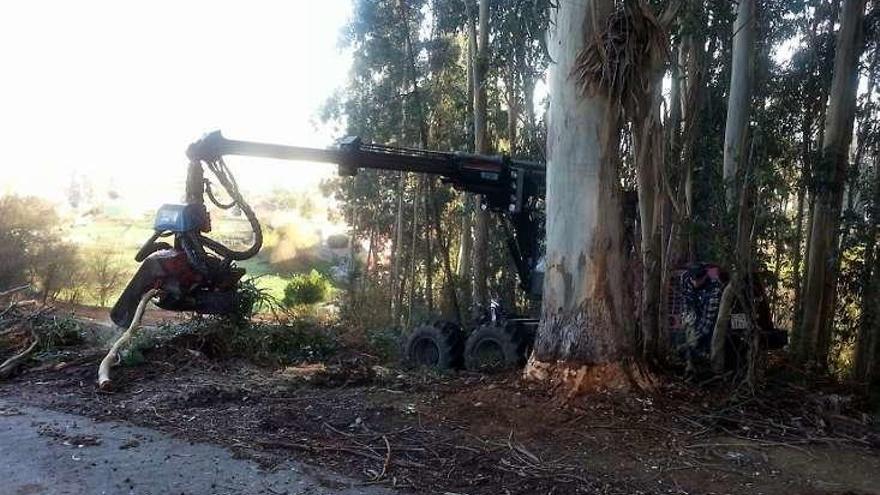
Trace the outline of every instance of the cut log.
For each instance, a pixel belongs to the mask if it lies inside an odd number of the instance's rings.
[[[112,384],[110,378],[110,368],[114,365],[118,358],[118,352],[121,347],[133,338],[135,331],[139,328],[142,317],[148,302],[159,291],[156,289],[151,289],[143,295],[138,305],[131,323],[128,328],[113,345],[108,353],[102,361],[99,367],[98,374],[98,384],[101,389],[108,389]]]

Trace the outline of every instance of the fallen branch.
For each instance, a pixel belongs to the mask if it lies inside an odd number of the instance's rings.
[[[344,446],[317,446],[304,443],[294,442],[279,440],[257,440],[257,444],[268,447],[278,447],[302,450],[313,453],[330,452],[341,452],[373,460],[382,460],[382,457],[371,452],[359,450]],[[405,460],[399,460],[394,462],[399,466],[420,469],[428,467],[424,464]]]
[[[129,327],[117,341],[113,345],[108,353],[102,361],[99,367],[98,374],[98,384],[101,389],[106,389],[112,385],[110,378],[110,369],[118,359],[118,350],[133,337],[135,331],[139,328],[142,317],[148,302],[158,291],[157,289],[151,289],[143,295],[136,310],[135,314]]]
[[[30,284],[26,284],[21,286],[16,287],[0,292],[0,297],[4,297],[11,294],[25,290],[29,288],[30,288]]]
[[[387,436],[383,435],[382,437],[386,444],[387,452],[383,465],[382,470],[374,480],[375,481],[382,480],[385,476],[387,472],[390,465],[392,452],[390,443]]]
[[[20,321],[20,322],[15,323],[8,328],[1,331],[0,332],[0,337],[2,337],[17,332],[23,324],[24,323]]]
[[[36,334],[32,332],[33,338],[33,342],[23,351],[9,358],[0,365],[0,378],[5,378],[11,374],[36,348],[39,343],[39,340]]]
[[[17,301],[13,302],[2,312],[0,312],[0,318],[4,317],[8,313],[12,310],[31,305],[35,305],[39,302],[35,300],[25,300],[23,301]]]

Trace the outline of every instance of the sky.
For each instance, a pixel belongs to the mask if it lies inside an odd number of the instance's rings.
[[[337,137],[330,129],[315,125],[317,110],[335,90],[344,86],[351,55],[338,47],[339,33],[350,16],[350,0],[150,1],[30,1],[0,1],[0,193],[36,194],[60,201],[74,174],[89,176],[99,188],[112,187],[139,208],[153,208],[164,202],[179,201],[186,168],[185,147],[206,132],[219,129],[229,138],[325,147]],[[310,187],[335,173],[335,167],[232,157],[228,161],[244,191]]]

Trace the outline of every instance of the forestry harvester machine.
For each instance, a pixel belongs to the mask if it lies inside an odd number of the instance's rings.
[[[460,190],[482,195],[482,208],[500,216],[506,228],[507,245],[516,268],[522,289],[532,297],[539,299],[543,280],[541,249],[543,224],[542,204],[545,192],[545,167],[539,163],[512,159],[506,156],[489,156],[455,152],[442,152],[367,143],[353,137],[342,139],[331,149],[319,149],[225,139],[218,130],[193,143],[187,149],[188,167],[185,204],[166,204],[160,207],[154,221],[154,232],[135,256],[140,266],[111,311],[111,319],[120,327],[128,327],[137,317],[139,304],[146,294],[157,294],[156,305],[167,310],[214,314],[234,313],[241,302],[238,287],[245,270],[235,263],[254,257],[262,247],[262,231],[256,215],[242,196],[235,179],[222,157],[232,155],[338,164],[340,175],[354,176],[360,168],[431,174]],[[461,323],[439,320],[417,326],[408,335],[405,345],[405,356],[412,364],[445,368],[467,365],[471,369],[510,367],[522,364],[533,341],[538,319],[508,314],[495,302],[488,309],[477,311],[473,321]],[[219,209],[239,208],[253,229],[253,244],[245,250],[235,250],[207,236],[211,229],[211,220],[205,204],[205,196]],[[206,168],[232,200],[224,204],[215,194]]]

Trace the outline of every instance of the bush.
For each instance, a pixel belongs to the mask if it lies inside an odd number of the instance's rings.
[[[258,313],[270,313],[277,318],[279,314],[285,311],[278,299],[272,295],[271,288],[258,284],[261,276],[240,281],[238,285],[238,295],[236,308],[234,313],[228,315],[234,323],[240,324],[249,320]]]
[[[35,333],[40,334],[40,349],[44,351],[51,351],[60,348],[78,345],[84,341],[82,324],[75,318],[71,316],[62,316],[48,315],[39,319],[33,323]]]
[[[289,307],[301,305],[312,305],[325,301],[329,295],[331,286],[329,281],[324,275],[313,269],[309,274],[299,274],[294,276],[285,288],[283,302],[285,306]]]
[[[52,204],[35,197],[23,197],[9,195],[0,197],[0,290],[11,288],[26,283],[37,283],[43,299],[54,298],[63,289],[71,288],[72,282],[78,279],[79,257],[76,246],[64,241],[61,229],[61,222]]]

